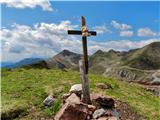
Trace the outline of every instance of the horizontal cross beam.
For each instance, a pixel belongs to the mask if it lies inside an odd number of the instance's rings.
[[[82,35],[82,31],[76,30],[68,30],[68,34],[78,35]],[[96,32],[94,31],[88,31],[88,34],[92,36],[96,36]]]

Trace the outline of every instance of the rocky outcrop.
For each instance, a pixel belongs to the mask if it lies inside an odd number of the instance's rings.
[[[126,80],[129,81],[133,81],[137,79],[137,76],[134,71],[133,73],[131,70],[124,68],[107,68],[105,72],[102,74],[104,75],[110,76],[114,76],[120,79]]]
[[[129,71],[121,70],[119,71],[117,71],[117,75],[121,78],[125,78],[131,81],[135,80],[136,78],[136,74],[133,73]]]

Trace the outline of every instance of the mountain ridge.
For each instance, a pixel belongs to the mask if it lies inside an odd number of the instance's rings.
[[[89,56],[89,71],[92,73],[98,74],[106,76],[117,77],[120,79],[128,81],[142,82],[146,82],[150,83],[150,82],[154,81],[154,79],[151,75],[159,69],[160,69],[160,54],[157,53],[160,53],[160,42],[154,42],[152,43],[140,48],[127,51],[118,51],[112,50],[112,49],[107,52],[101,50],[97,50],[93,55]],[[78,63],[82,56],[81,54],[75,53],[68,50],[63,50],[63,51],[52,57],[48,59],[39,61],[35,63],[27,65],[25,65],[22,67],[45,68],[50,69],[55,68],[77,70],[79,70],[79,66]]]

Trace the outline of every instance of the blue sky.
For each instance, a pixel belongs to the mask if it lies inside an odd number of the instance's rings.
[[[68,2],[49,1],[44,4],[39,3],[33,4],[31,2],[26,7],[25,3],[18,3],[22,6],[16,6],[17,4],[2,2],[2,43],[5,47],[9,47],[7,52],[2,45],[2,49],[2,61],[19,60],[26,57],[49,57],[59,52],[63,49],[69,49],[76,52],[81,52],[81,49],[76,50],[76,47],[70,47],[73,45],[78,45],[80,48],[79,44],[81,37],[75,36],[72,37],[65,34],[67,28],[80,29],[80,16],[85,16],[87,21],[87,26],[89,30],[95,30],[99,33],[96,37],[92,37],[88,38],[89,42],[89,51],[92,55],[96,50],[101,49],[105,51],[111,49],[122,50],[126,50],[133,49],[137,47],[141,47],[151,42],[159,41],[160,17],[160,9],[159,11],[160,2],[150,2],[152,1],[144,2],[133,1],[131,2],[127,1],[123,2],[109,2],[105,1],[101,2],[96,1],[84,2],[74,2],[76,1]],[[54,34],[53,38],[46,36],[47,40],[41,37],[37,38],[33,41],[29,41],[33,44],[29,46],[29,42],[26,38],[22,38],[20,30],[26,32],[26,34],[33,34],[32,40],[35,38],[34,34],[42,29],[40,28],[46,29],[45,32],[48,32],[48,29],[53,30],[51,34],[46,35],[52,35]],[[52,52],[46,52],[45,50],[42,52],[38,52],[42,48],[48,47]],[[56,43],[55,39],[59,40],[60,38],[61,43]],[[57,34],[58,29],[60,32],[64,32],[64,34]],[[37,52],[33,48],[33,46],[37,48]],[[77,43],[70,43],[74,41],[74,38]],[[125,43],[125,45],[117,46],[121,44]],[[22,41],[24,42],[22,44],[18,43]],[[14,37],[16,33],[18,37]],[[40,46],[36,46],[38,40],[38,45]],[[24,52],[31,52],[29,54]],[[36,24],[39,27],[35,27]],[[14,41],[14,45],[12,44]],[[67,42],[68,44],[64,43]],[[14,57],[7,57],[12,56]],[[59,48],[56,47],[59,46]]]

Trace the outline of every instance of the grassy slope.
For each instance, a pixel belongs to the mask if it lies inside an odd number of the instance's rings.
[[[59,108],[60,104],[60,100],[56,102],[55,106],[48,108],[43,106],[42,102],[49,93],[53,93],[55,95],[60,99],[61,95],[68,92],[70,86],[76,83],[80,83],[80,76],[78,72],[73,72],[69,71],[67,72],[59,70],[49,69],[51,70],[43,69],[31,69],[25,70],[27,69],[19,68],[21,69],[16,69],[12,71],[2,71],[2,87],[1,85],[2,91],[2,113],[8,113],[15,110],[24,110],[23,114],[28,113],[28,115],[24,117],[21,118],[26,119],[35,119],[39,116],[51,116],[57,112]],[[100,76],[95,75],[89,75],[91,91],[102,92],[113,97],[122,101],[127,102],[140,114],[143,115],[146,120],[158,120],[159,112],[159,98],[155,96],[152,96],[151,93],[145,91],[140,87],[134,84],[131,84]],[[106,82],[112,84],[113,88],[113,89],[102,91],[95,88],[98,82]]]

